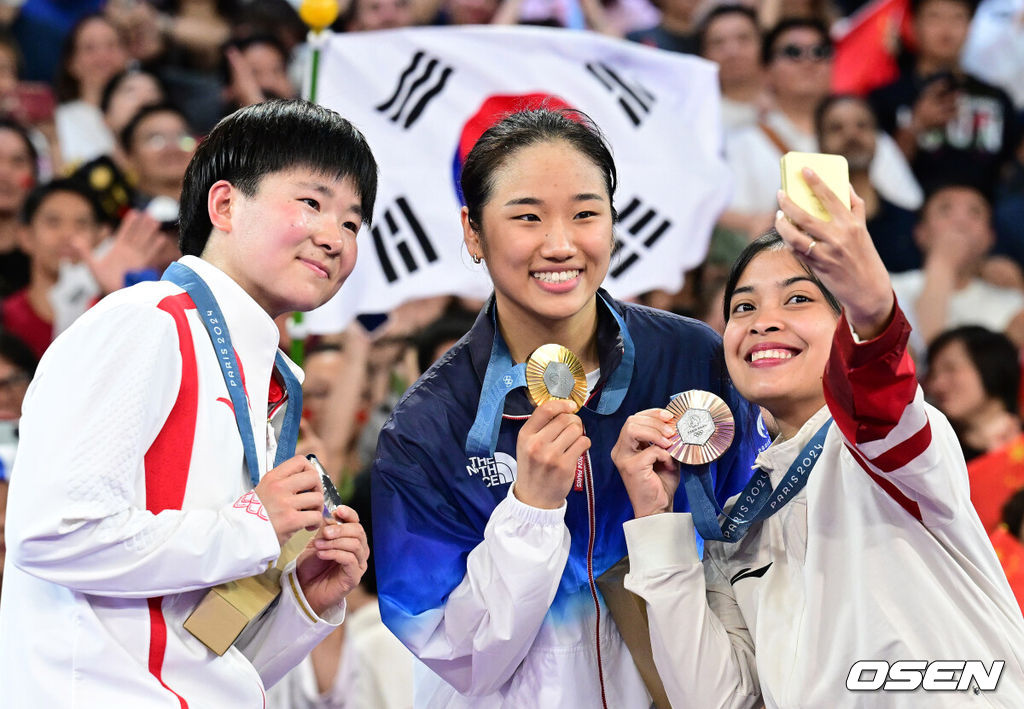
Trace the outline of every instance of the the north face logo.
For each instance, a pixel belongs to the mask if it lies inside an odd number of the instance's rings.
[[[516,479],[517,467],[515,458],[508,454],[498,451],[493,458],[473,456],[468,459],[466,467],[467,472],[470,477],[479,476],[487,487],[510,484]]]

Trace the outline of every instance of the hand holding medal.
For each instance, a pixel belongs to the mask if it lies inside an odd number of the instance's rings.
[[[564,346],[549,344],[540,347],[532,353],[526,364],[526,382],[531,399],[538,407],[520,431],[517,442],[517,476],[514,493],[519,500],[534,507],[553,509],[561,507],[574,483],[579,459],[590,448],[590,439],[585,436],[582,422],[576,413],[585,401],[587,392],[586,380],[582,365],[576,356]]]
[[[674,397],[665,409],[648,409],[628,418],[610,455],[620,473],[637,517],[672,511],[674,497],[680,481],[680,463],[695,465],[711,462],[723,454],[731,443],[735,429],[732,414],[724,401],[710,392],[691,390]]]

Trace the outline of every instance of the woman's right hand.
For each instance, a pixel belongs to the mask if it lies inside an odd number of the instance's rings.
[[[672,511],[674,497],[680,481],[679,466],[666,449],[669,444],[669,439],[676,431],[672,423],[673,415],[665,409],[655,408],[637,413],[627,419],[611,452],[611,457],[622,478],[636,518]]]
[[[518,469],[514,489],[515,497],[527,505],[544,509],[556,509],[562,505],[574,484],[578,459],[590,448],[591,440],[585,436],[582,421],[574,412],[573,402],[563,400],[549,400],[537,408],[526,422],[518,435],[516,460]]]

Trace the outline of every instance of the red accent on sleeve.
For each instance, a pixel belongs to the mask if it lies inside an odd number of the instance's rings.
[[[887,474],[908,464],[925,451],[931,443],[932,437],[930,423],[926,420],[925,424],[917,433],[878,456],[870,460],[871,464]]]
[[[847,443],[847,448],[858,463],[873,480],[896,502],[918,521],[922,521],[922,515],[918,503],[912,500],[899,490],[893,482],[884,477],[877,474],[871,470],[867,464],[855,449]],[[929,440],[930,438],[930,427],[926,427],[929,431]]]
[[[145,455],[146,491],[147,509],[155,514],[166,509],[180,509],[184,497],[193,448],[198,401],[198,378],[195,352],[191,330],[184,310],[196,308],[186,293],[164,298],[157,307],[170,314],[174,320],[177,331],[182,365],[181,380],[177,399],[161,430]]]
[[[882,439],[898,424],[908,404],[914,399],[917,389],[916,371],[906,346],[911,327],[897,303],[889,324],[881,334],[870,341],[859,343],[854,341],[845,313],[840,317],[833,340],[833,345],[824,375],[824,394],[830,411],[847,440],[858,444]]]

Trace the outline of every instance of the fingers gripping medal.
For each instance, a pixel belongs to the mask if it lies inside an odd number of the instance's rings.
[[[668,450],[672,457],[683,463],[692,465],[705,464],[717,459],[728,449],[734,437],[735,423],[728,405],[719,397],[709,392],[700,390],[689,390],[674,397],[666,408],[675,417],[673,423],[677,431],[669,440]]]
[[[581,362],[569,349],[557,344],[546,344],[536,349],[527,360],[525,376],[529,395],[534,404],[538,406],[551,399],[571,400],[578,411],[586,401],[587,389],[586,377]]]

